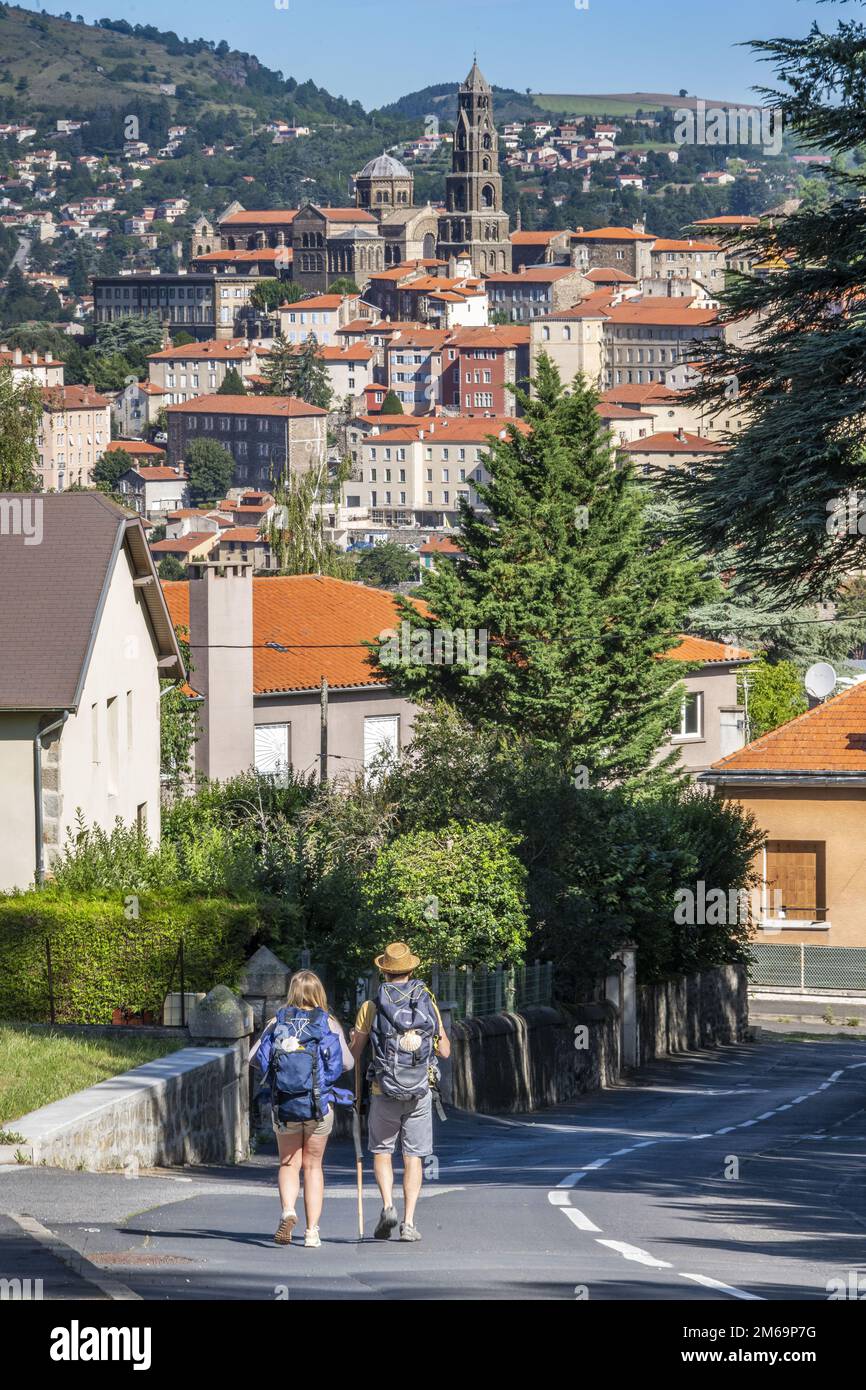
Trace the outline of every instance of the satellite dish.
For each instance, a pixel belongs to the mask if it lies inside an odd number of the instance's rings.
[[[819,662],[812,665],[805,674],[805,687],[808,694],[817,699],[824,699],[835,691],[837,681],[836,672],[831,664],[824,662]]]

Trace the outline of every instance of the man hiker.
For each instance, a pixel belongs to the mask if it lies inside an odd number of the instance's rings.
[[[350,1045],[351,1054],[358,1060],[370,1042],[371,1058],[367,1073],[372,1086],[367,1130],[369,1147],[374,1156],[374,1170],[383,1205],[374,1234],[376,1239],[389,1239],[399,1220],[393,1202],[393,1176],[392,1157],[399,1136],[404,1163],[404,1220],[400,1227],[400,1240],[415,1241],[422,1239],[413,1219],[423,1179],[422,1160],[433,1153],[431,1076],[434,1083],[438,1078],[437,1055],[447,1059],[451,1049],[435,1000],[425,984],[411,976],[419,961],[404,942],[393,942],[374,961],[384,978],[374,999],[364,1002],[358,1013]]]

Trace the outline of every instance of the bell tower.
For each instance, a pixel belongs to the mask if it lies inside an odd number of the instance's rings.
[[[474,61],[470,72],[458,91],[458,112],[454,135],[452,170],[446,181],[446,209],[439,219],[439,257],[446,259],[463,251],[468,252],[476,275],[511,270],[511,245],[509,239],[509,219],[502,207],[502,180],[498,170],[498,137],[493,119],[492,91]]]

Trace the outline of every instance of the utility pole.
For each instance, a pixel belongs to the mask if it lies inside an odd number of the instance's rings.
[[[320,774],[319,779],[321,785],[327,781],[328,763],[328,683],[324,675],[321,680],[320,695]]]

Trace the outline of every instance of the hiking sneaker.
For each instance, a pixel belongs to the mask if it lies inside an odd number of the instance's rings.
[[[275,1243],[279,1245],[287,1245],[291,1243],[293,1230],[297,1222],[297,1217],[296,1212],[292,1211],[283,1216],[274,1236]]]
[[[382,1240],[390,1239],[391,1234],[398,1224],[398,1217],[394,1205],[383,1208],[374,1232],[374,1238]]]
[[[403,1222],[400,1227],[400,1240],[407,1242],[417,1242],[422,1238],[419,1230],[412,1223]]]
[[[306,1229],[304,1244],[306,1248],[319,1248],[322,1243],[319,1234],[319,1229],[317,1225]]]

